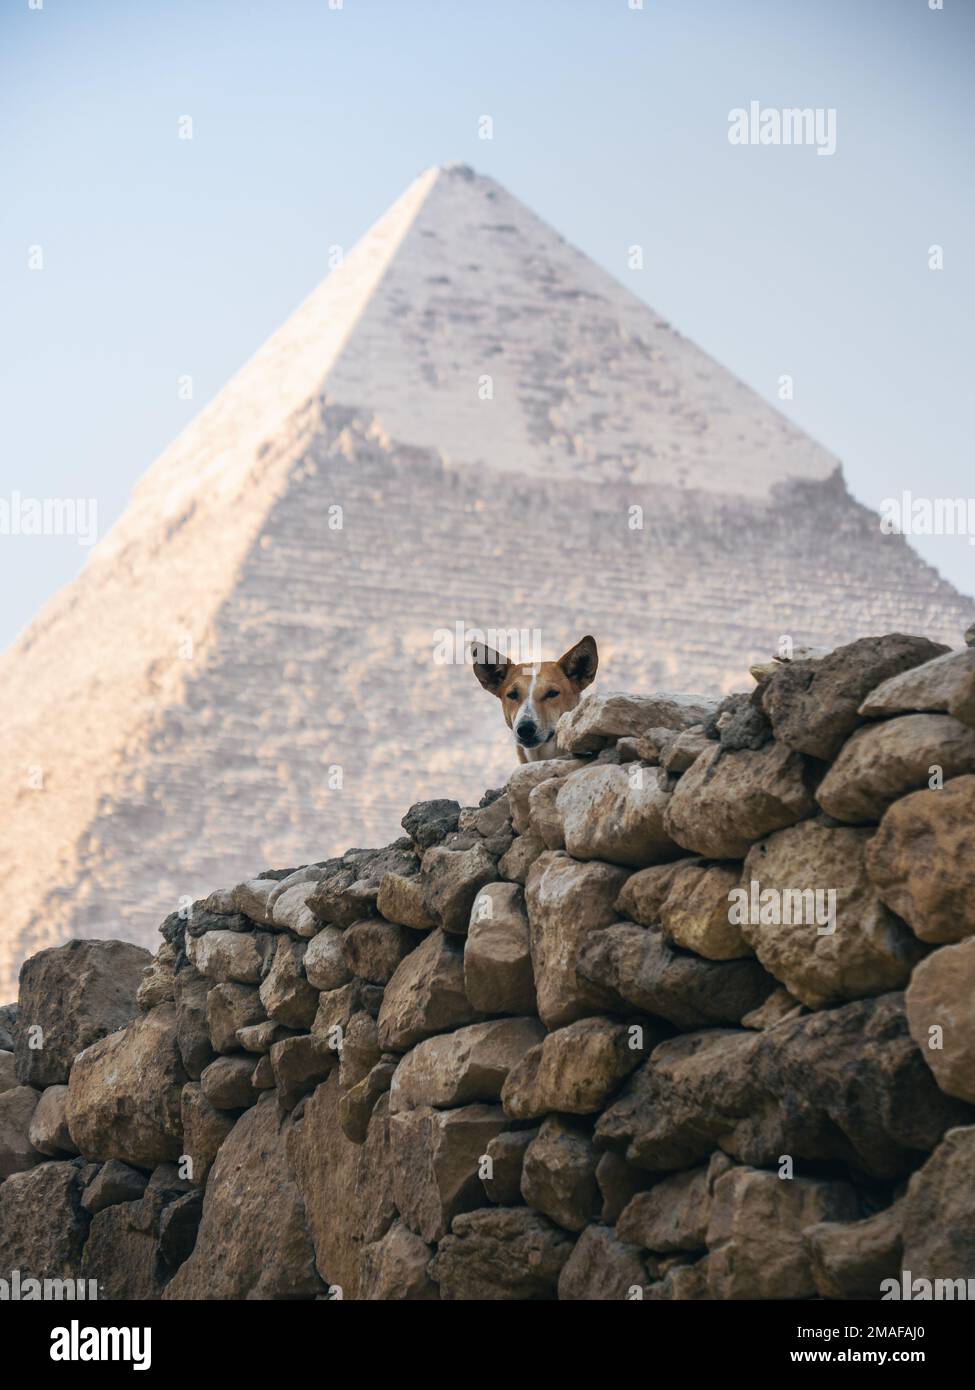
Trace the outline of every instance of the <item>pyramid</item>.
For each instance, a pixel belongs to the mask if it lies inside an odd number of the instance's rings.
[[[15,972],[24,956],[75,935],[151,941],[163,916],[222,881],[233,882],[262,861],[282,868],[395,838],[402,809],[425,796],[471,798],[507,777],[513,758],[496,706],[462,663],[438,660],[444,632],[518,629],[540,634],[544,656],[556,655],[587,631],[599,639],[603,688],[727,690],[749,684],[742,654],[764,659],[782,635],[822,647],[892,629],[920,632],[958,645],[972,606],[847,493],[838,462],[494,182],[460,165],[426,171],[145,474],[122,518],[93,551],[86,566],[0,660],[0,891],[0,1001],[13,995]]]

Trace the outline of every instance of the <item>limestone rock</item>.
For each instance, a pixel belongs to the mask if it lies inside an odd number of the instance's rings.
[[[648,1301],[668,1301],[711,1300],[712,1296],[707,1286],[708,1255],[698,1256],[684,1252],[671,1255],[658,1255],[648,1252],[643,1256],[648,1275],[653,1281],[645,1291],[644,1298]]]
[[[139,1008],[146,1011],[161,1003],[174,1001],[175,964],[177,956],[176,948],[165,940],[153,960],[143,969],[141,981],[136,994],[136,1001]]]
[[[809,771],[801,755],[775,741],[758,750],[744,749],[726,754],[719,746],[702,754],[680,779],[669,800],[664,819],[665,829],[680,846],[713,859],[741,859],[754,841],[810,816],[817,809],[809,785]]]
[[[314,893],[307,899],[307,905],[319,923],[343,930],[375,912],[378,893],[378,882],[362,875],[362,866],[354,862],[344,863],[340,860],[338,865],[322,877]]]
[[[494,882],[481,889],[474,901],[463,957],[464,989],[473,1008],[489,1013],[522,1014],[534,1012],[536,1003],[532,969],[529,925],[520,888],[514,883]]]
[[[271,912],[271,924],[281,930],[286,930],[303,939],[310,939],[318,932],[319,924],[309,905],[310,900],[317,890],[317,873],[315,880],[298,877],[306,871],[300,871],[285,881],[289,886],[282,892],[280,883],[268,899]]]
[[[267,1017],[257,987],[231,983],[215,985],[208,993],[206,1000],[207,1022],[212,1047],[218,1053],[230,1053],[239,1049],[237,1034],[239,1029],[265,1021]]]
[[[330,1046],[340,1047],[341,1037],[353,1014],[364,1009],[377,1017],[383,1001],[383,989],[369,984],[355,977],[346,985],[338,989],[322,992],[319,996],[319,1002],[312,1030],[313,1034],[327,1040]]]
[[[176,1032],[177,1046],[184,1069],[189,1077],[198,1080],[204,1068],[214,1057],[207,1016],[207,1000],[211,982],[187,964],[175,977],[174,994],[176,1013]]]
[[[588,765],[583,759],[555,758],[521,764],[511,774],[506,789],[514,830],[520,835],[531,833],[531,812],[530,797],[537,787],[550,780],[559,781],[571,773]]]
[[[775,1173],[748,1168],[733,1168],[715,1182],[707,1239],[709,1252],[708,1283],[714,1299],[806,1299],[816,1295],[811,1262],[801,1236],[806,1227],[825,1221],[852,1221],[860,1215],[855,1190],[846,1182],[801,1178],[783,1180]]]
[[[458,818],[458,830],[465,833],[473,831],[484,840],[486,850],[494,856],[504,853],[510,846],[513,833],[511,822],[512,808],[506,792],[502,789],[486,791],[477,807],[462,808]]]
[[[204,1098],[215,1108],[221,1110],[234,1110],[246,1108],[254,1102],[255,1096],[251,1082],[255,1064],[253,1056],[220,1056],[203,1070],[200,1083]]]
[[[14,1270],[19,1271],[21,1279],[56,1280],[74,1279],[79,1276],[82,1251],[89,1229],[89,1216],[81,1207],[81,1174],[74,1162],[46,1162],[29,1170],[16,1172],[0,1184],[0,1277],[10,1281]],[[53,1289],[45,1295],[49,1298],[59,1296]]]
[[[915,1279],[972,1280],[975,1276],[975,1206],[971,1199],[971,1183],[975,1162],[975,1124],[948,1131],[932,1155],[911,1177],[903,1207],[902,1237],[903,1241],[902,1268]]]
[[[206,1182],[220,1146],[234,1127],[236,1117],[232,1114],[214,1107],[207,1098],[200,1083],[191,1082],[184,1086],[181,1095],[181,1115],[184,1155],[191,1160],[191,1180],[202,1187]]]
[[[298,1029],[309,1029],[314,1022],[319,1002],[319,991],[306,979],[303,962],[306,944],[282,935],[278,940],[271,967],[260,988],[260,1000],[269,1018],[286,1027]]]
[[[534,1017],[500,1019],[466,1026],[449,1033],[429,1038],[420,1043],[401,1060],[392,1084],[390,1096],[391,1113],[422,1106],[457,1106],[476,1101],[493,1102],[498,1100],[508,1073],[527,1051],[545,1036],[545,1030]]]
[[[390,1115],[390,1133],[392,1168],[392,1196],[405,1224],[430,1244],[442,1239],[457,1214],[483,1205],[486,1199],[479,1172],[489,1142],[509,1124],[499,1107],[474,1103],[444,1112],[428,1106]]]
[[[435,799],[414,804],[402,818],[401,824],[419,851],[440,843],[446,836],[457,829],[461,806],[457,801],[447,799]]]
[[[794,661],[780,666],[763,685],[762,704],[772,723],[776,739],[797,750],[827,762],[834,757],[849,734],[864,721],[858,711],[864,699],[884,681],[947,652],[949,648],[920,637],[892,634],[880,638],[866,637],[840,647],[818,661]]]
[[[581,1232],[595,1216],[599,1198],[595,1174],[597,1159],[590,1132],[581,1121],[553,1115],[546,1118],[525,1153],[521,1187],[522,1195],[529,1206],[546,1216],[562,1229]]]
[[[812,1009],[904,987],[923,951],[911,931],[881,902],[866,872],[864,852],[871,833],[863,828],[831,827],[813,819],[779,832],[753,847],[745,861],[741,886],[748,899],[741,930],[762,964],[794,997]]]
[[[372,1112],[365,1144],[350,1142],[339,1123],[342,1094],[335,1072],[306,1099],[301,1117],[293,1123],[289,1135],[289,1148],[315,1246],[317,1270],[330,1289],[340,1288],[346,1300],[361,1297],[362,1248],[380,1239],[389,1230],[397,1214],[392,1197],[393,1167],[389,1132],[388,1097],[381,1096]]]
[[[376,918],[354,923],[345,933],[343,946],[346,963],[353,974],[376,985],[384,985],[391,979],[402,959],[412,950],[414,942],[408,931],[399,925]]]
[[[439,1285],[441,1298],[450,1301],[477,1301],[546,1300],[555,1298],[559,1276],[571,1252],[574,1241],[540,1215],[525,1207],[476,1210],[455,1217],[450,1235],[444,1237],[430,1266],[430,1274]]]
[[[750,1029],[763,1030],[774,1027],[785,1020],[801,1016],[807,1012],[806,1008],[781,985],[771,993],[762,1004],[742,1017],[741,1022],[742,1026]]]
[[[750,956],[752,951],[739,926],[729,920],[730,892],[739,885],[739,866],[683,859],[672,864],[650,867],[632,875],[625,883],[615,905],[622,916],[647,926],[659,925],[674,944],[711,960],[726,960]]]
[[[945,782],[957,776],[975,772],[975,730],[947,714],[909,714],[857,730],[845,744],[817,790],[817,799],[824,810],[836,819],[856,823],[878,821],[892,803],[905,794],[928,786],[934,768],[940,768]]]
[[[203,1195],[198,1190],[192,1190],[170,1200],[165,1200],[159,1217],[158,1232],[158,1246],[161,1263],[166,1269],[174,1271],[187,1259],[194,1246],[202,1213]]]
[[[364,1009],[352,1015],[345,1031],[340,1056],[339,1080],[343,1090],[348,1090],[364,1079],[380,1059],[382,1050],[379,1043],[377,1021]]]
[[[529,920],[532,961],[539,1015],[547,1028],[556,1028],[588,1014],[602,1012],[612,1001],[607,992],[584,979],[576,972],[579,953],[588,937],[617,920],[613,905],[627,876],[627,870],[598,862],[579,863],[562,852],[546,852],[534,863],[528,877],[525,894]]]
[[[303,1202],[287,1152],[288,1121],[281,1121],[273,1097],[265,1096],[242,1116],[219,1149],[207,1186],[200,1228],[193,1252],[178,1270],[164,1292],[164,1299],[310,1299],[322,1288],[315,1267],[314,1251]]]
[[[406,1051],[425,1038],[475,1021],[479,1015],[467,998],[464,981],[464,950],[461,942],[437,929],[401,961],[386,987],[378,1017],[379,1044],[382,1048],[395,1052]]]
[[[377,899],[377,908],[383,919],[416,930],[430,930],[437,924],[424,905],[422,885],[417,875],[406,876],[388,871],[381,881]]]
[[[380,884],[387,871],[408,876],[416,873],[418,866],[417,856],[409,840],[403,838],[378,851],[350,851],[319,879],[316,893],[309,898],[308,905],[320,922],[346,928],[375,914]]]
[[[515,1205],[521,1201],[521,1182],[525,1153],[528,1147],[538,1133],[538,1127],[528,1129],[506,1130],[490,1140],[485,1151],[490,1163],[490,1175],[482,1178],[483,1187],[490,1201],[497,1205],[506,1206]]]
[[[563,829],[566,849],[577,860],[599,860],[638,868],[678,858],[682,852],[665,828],[665,815],[670,799],[667,777],[661,770],[631,763],[586,768],[574,773],[564,781],[558,791],[556,807]]]
[[[439,1290],[428,1274],[428,1266],[434,1253],[433,1247],[427,1244],[401,1221],[396,1221],[381,1239],[363,1247],[360,1297],[366,1300],[385,1301],[434,1301],[440,1299]]]
[[[238,932],[227,930],[215,930],[198,937],[187,939],[187,956],[199,973],[214,983],[236,982],[246,984],[259,984],[267,971],[274,948],[275,938],[267,932]]]
[[[519,884],[524,885],[533,862],[546,850],[546,845],[536,832],[530,829],[524,833],[516,836],[509,850],[499,861],[498,868],[503,878]]]
[[[635,1195],[617,1220],[617,1231],[621,1239],[641,1248],[663,1253],[703,1251],[707,1245],[707,1231],[711,1213],[713,1185],[709,1167],[700,1167],[676,1174]],[[724,1159],[724,1167],[730,1168],[730,1160]]]
[[[887,717],[912,712],[956,712],[951,708],[954,701],[964,702],[975,690],[975,651],[967,648],[961,651],[951,651],[890,678],[871,691],[859,707],[859,714],[867,718]]]
[[[739,692],[728,695],[719,703],[713,716],[705,721],[704,730],[707,737],[718,741],[723,752],[731,752],[746,749],[758,751],[773,739],[772,727],[761,705],[761,689],[748,692]]]
[[[668,772],[679,774],[687,771],[700,754],[706,751],[710,742],[703,725],[696,725],[673,736],[661,751],[661,763]]]
[[[275,1084],[269,1053],[259,1056],[252,1078],[252,1085],[255,1091],[268,1090],[272,1089]]]
[[[906,993],[907,1014],[911,1033],[941,1090],[946,1094],[975,1104],[975,937],[957,944],[943,947],[933,952],[916,967]]]
[[[17,1086],[0,1094],[0,1185],[12,1174],[23,1172],[41,1162],[43,1155],[35,1149],[30,1141],[29,1133],[34,1113],[41,1094],[30,1086]]]
[[[503,1107],[514,1119],[532,1119],[553,1111],[565,1114],[582,1115],[597,1113],[631,1071],[642,1062],[647,1047],[659,1039],[645,1036],[639,1046],[633,1046],[634,1036],[628,1027],[606,1018],[591,1017],[580,1020],[549,1033],[526,1053],[510,1070],[501,1093]]]
[[[16,1070],[15,1057],[13,1051],[0,1051],[0,1093],[14,1088],[19,1084],[16,1077]]]
[[[117,1160],[110,1160],[99,1168],[97,1174],[85,1188],[81,1200],[82,1208],[92,1216],[111,1205],[138,1200],[144,1193],[148,1180],[145,1174]]]
[[[642,760],[652,766],[660,766],[663,755],[678,736],[676,731],[661,727],[655,727],[647,730],[642,734],[633,738],[625,737],[617,741],[617,749],[620,753],[622,762]]]
[[[558,1282],[559,1301],[598,1301],[625,1300],[640,1296],[635,1291],[645,1289],[649,1280],[638,1249],[627,1243],[609,1226],[593,1224],[584,1230],[563,1267]]]
[[[352,972],[345,957],[343,932],[336,927],[326,926],[321,929],[308,944],[303,957],[304,974],[311,985],[320,991],[340,988],[352,978]]]
[[[258,1023],[248,1025],[238,1028],[235,1035],[237,1046],[247,1052],[257,1054],[266,1054],[274,1044],[290,1036],[294,1036],[296,1030],[291,1030],[271,1020],[265,1020]]]
[[[886,811],[875,835],[866,845],[866,868],[882,900],[910,926],[922,941],[936,943],[956,941],[975,934],[975,776],[958,776],[939,789],[918,791],[899,799]]]
[[[824,1298],[847,1300],[877,1300],[881,1295],[881,1282],[886,1278],[899,1278],[902,1249],[901,1223],[904,1202],[895,1202],[892,1206],[862,1220],[847,1223],[824,1222],[804,1228],[803,1238],[817,1292]]]
[[[369,1124],[374,1110],[380,1099],[389,1092],[397,1062],[393,1057],[382,1057],[357,1083],[343,1093],[339,1105],[339,1122],[346,1137],[358,1145],[367,1141]]]
[[[177,1158],[181,1151],[180,1103],[182,1087],[187,1079],[176,1043],[176,1006],[165,1003],[133,1020],[126,1028],[96,1042],[77,1057],[71,1071],[66,1117],[73,1142],[86,1158],[102,1161],[115,1158],[138,1167],[148,1167]]]
[[[557,808],[557,799],[561,789],[561,779],[551,778],[538,784],[531,792],[529,798],[529,823],[528,832],[537,836],[547,849],[565,849],[565,841],[561,815]]]
[[[211,919],[220,916],[228,918],[227,929],[242,930],[252,930],[253,924],[245,919],[238,909],[235,898],[235,887],[214,890],[201,903],[194,903],[191,911],[189,927],[193,928],[193,923],[196,916],[196,909],[203,908],[200,916],[201,930],[191,929],[190,935],[200,935],[203,930],[218,929]],[[208,925],[203,925],[203,921],[208,921]]]
[[[18,1079],[22,1085],[45,1086],[66,1083],[74,1057],[93,1043],[120,1028],[139,1013],[136,998],[143,970],[153,962],[150,952],[126,942],[77,939],[39,953],[26,960],[20,972],[19,1023],[15,1046]]]
[[[638,737],[656,728],[666,728],[678,732],[700,723],[713,711],[714,703],[705,697],[695,695],[662,693],[651,695],[634,695],[612,692],[589,695],[558,721],[557,746],[564,752],[575,754],[599,752],[609,741],[623,737]]]
[[[65,1084],[46,1088],[42,1093],[33,1114],[29,1129],[30,1144],[40,1153],[53,1158],[77,1154],[77,1149],[72,1140],[67,1127],[66,1110],[68,1089]]]
[[[441,846],[433,846],[424,853],[421,871],[424,907],[429,915],[444,931],[463,934],[467,928],[474,899],[481,888],[498,877],[496,862],[481,845],[477,844],[466,850],[451,850]]]
[[[281,1106],[286,1111],[293,1109],[300,1099],[324,1080],[337,1065],[339,1053],[329,1045],[327,1039],[313,1034],[301,1034],[273,1044],[269,1054],[271,1067]]]
[[[653,1176],[631,1165],[620,1155],[610,1150],[602,1151],[596,1170],[596,1177],[602,1198],[601,1220],[614,1226],[628,1204],[637,1193],[647,1189],[654,1180]]]
[[[15,1045],[16,1022],[18,1010],[18,1005],[14,1003],[0,1006],[0,1050],[13,1052]]]
[[[755,959],[712,961],[673,949],[661,929],[620,922],[592,935],[583,947],[578,958],[578,974],[593,985],[609,993],[616,1002],[667,1021],[682,1029],[740,1022],[743,1016],[758,1007],[775,987],[772,979]]]
[[[272,910],[269,899],[278,885],[276,879],[264,878],[257,878],[237,885],[233,891],[234,904],[237,910],[252,921],[261,925],[270,925],[272,921]]]
[[[964,1121],[969,1108],[941,1094],[908,1032],[902,995],[891,994],[786,1021],[763,1033],[717,1029],[685,1035],[660,1043],[596,1122],[596,1147],[611,1147],[635,1165],[655,1172],[699,1165],[718,1146],[742,1163],[774,1167],[783,1153],[810,1160],[839,1160],[885,1180],[907,1174],[950,1126]]]

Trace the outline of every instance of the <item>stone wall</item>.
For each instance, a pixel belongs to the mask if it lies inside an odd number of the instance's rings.
[[[444,800],[414,804],[395,843],[292,869],[266,871],[166,919],[156,957],[129,942],[81,940],[38,953],[22,967],[18,1005],[0,1010],[0,1279],[94,1279],[101,1298],[442,1299],[879,1299],[884,1282],[975,1278],[975,651],[896,634],[754,668],[755,690],[717,703],[688,696],[593,694],[559,724],[559,759],[522,766],[475,808]]]

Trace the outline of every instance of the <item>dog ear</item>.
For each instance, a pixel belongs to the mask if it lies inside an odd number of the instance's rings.
[[[581,690],[591,684],[595,677],[598,665],[598,654],[595,639],[590,635],[586,635],[561,657],[558,663],[576,689]]]
[[[509,659],[487,647],[482,643],[473,643],[471,649],[475,676],[481,685],[491,693],[497,695],[508,673],[510,665]]]

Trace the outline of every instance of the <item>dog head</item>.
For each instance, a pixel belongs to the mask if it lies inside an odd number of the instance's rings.
[[[481,685],[500,699],[506,722],[513,732],[518,746],[528,752],[539,750],[554,739],[559,716],[578,705],[581,693],[595,678],[598,662],[597,646],[593,637],[586,635],[557,661],[520,665],[484,648],[474,651],[474,672]]]

